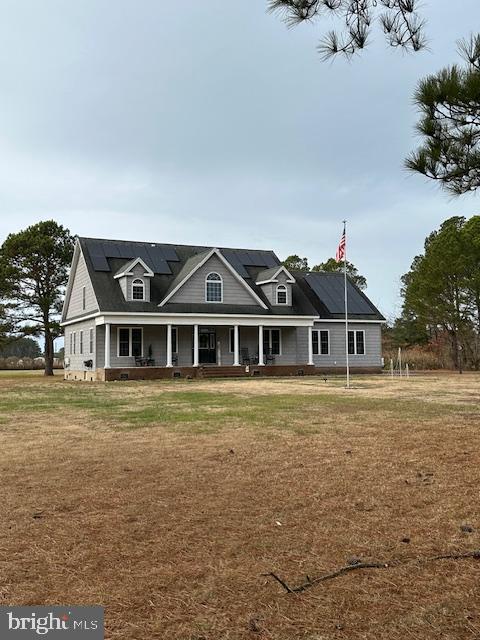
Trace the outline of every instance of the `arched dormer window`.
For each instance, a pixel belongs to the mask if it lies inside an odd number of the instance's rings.
[[[210,272],[206,277],[206,287],[205,298],[206,302],[223,302],[223,282],[221,276],[215,272]]]
[[[142,279],[137,278],[133,280],[132,285],[132,300],[141,300],[141,301],[145,300],[145,285]]]
[[[286,305],[287,303],[287,287],[284,285],[278,285],[276,289],[276,304],[281,305]]]

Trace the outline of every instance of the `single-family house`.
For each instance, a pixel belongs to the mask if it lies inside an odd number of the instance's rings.
[[[344,279],[341,273],[288,271],[272,251],[81,238],[77,238],[61,321],[65,334],[65,375],[66,379],[89,380],[149,379],[166,377],[248,375],[303,375],[343,370],[346,363],[344,300]],[[348,279],[348,352],[352,371],[374,372],[381,369],[381,326],[385,319],[364,293]]]

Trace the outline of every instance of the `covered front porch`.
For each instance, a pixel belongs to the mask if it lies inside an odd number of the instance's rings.
[[[269,317],[260,320],[224,318],[210,318],[188,325],[186,318],[182,317],[170,322],[157,318],[138,324],[122,322],[115,318],[97,321],[97,372],[105,371],[97,377],[101,379],[138,378],[147,379],[184,376],[205,377],[212,375],[272,375],[301,374],[314,369],[313,362],[312,331],[313,320],[293,318],[279,320]]]

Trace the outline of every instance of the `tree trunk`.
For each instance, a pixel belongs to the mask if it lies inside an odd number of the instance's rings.
[[[54,350],[54,340],[52,334],[48,328],[45,332],[45,367],[44,376],[54,376],[53,370]]]
[[[455,328],[452,332],[452,338],[454,355],[455,367],[461,375],[463,373],[462,364],[462,359],[461,348],[459,344],[458,335],[457,331]]]

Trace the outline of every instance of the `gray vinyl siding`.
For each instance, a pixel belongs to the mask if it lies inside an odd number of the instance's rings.
[[[278,282],[268,283],[264,285],[260,285],[263,292],[271,305],[276,305],[276,293],[277,286],[281,284],[286,286],[287,294],[287,305],[277,305],[279,307],[284,307],[291,306],[292,302],[292,293],[291,284],[287,284],[287,279],[286,273],[282,272],[277,275]]]
[[[97,311],[98,307],[93,288],[88,272],[84,257],[82,253],[80,253],[72,285],[69,303],[65,318],[68,319],[74,318],[88,313]],[[83,307],[83,288],[85,285],[85,310]]]
[[[214,255],[187,280],[183,286],[173,295],[169,302],[176,303],[185,303],[192,304],[196,303],[205,304],[205,280],[207,275],[211,272],[216,272],[223,278],[223,303],[230,305],[254,305],[258,303],[245,287],[236,279],[228,268],[222,263],[218,257]]]
[[[349,355],[349,362],[352,367],[376,367],[381,366],[381,324],[365,323],[350,323],[349,330],[363,330],[365,333],[365,355]],[[329,330],[329,343],[330,351],[329,355],[313,355],[314,364],[318,367],[342,367],[346,366],[345,347],[345,327],[344,323],[315,323],[314,330]],[[308,348],[308,336],[307,329],[299,329],[299,331],[304,333],[304,340]],[[304,348],[300,345],[301,352]]]
[[[118,279],[118,283],[122,291],[125,300],[128,300],[128,292],[127,294],[128,289],[127,284],[128,278],[125,276]]]
[[[65,356],[70,362],[68,369],[75,371],[80,371],[85,370],[84,361],[93,360],[93,365],[92,369],[96,369],[96,355],[95,351],[96,339],[96,329],[94,320],[88,320],[70,325],[65,328]],[[70,335],[75,333],[76,337],[76,345],[75,354],[70,351]],[[89,330],[93,328],[93,352],[90,352],[89,343]],[[83,355],[80,351],[80,332],[83,331]]]

